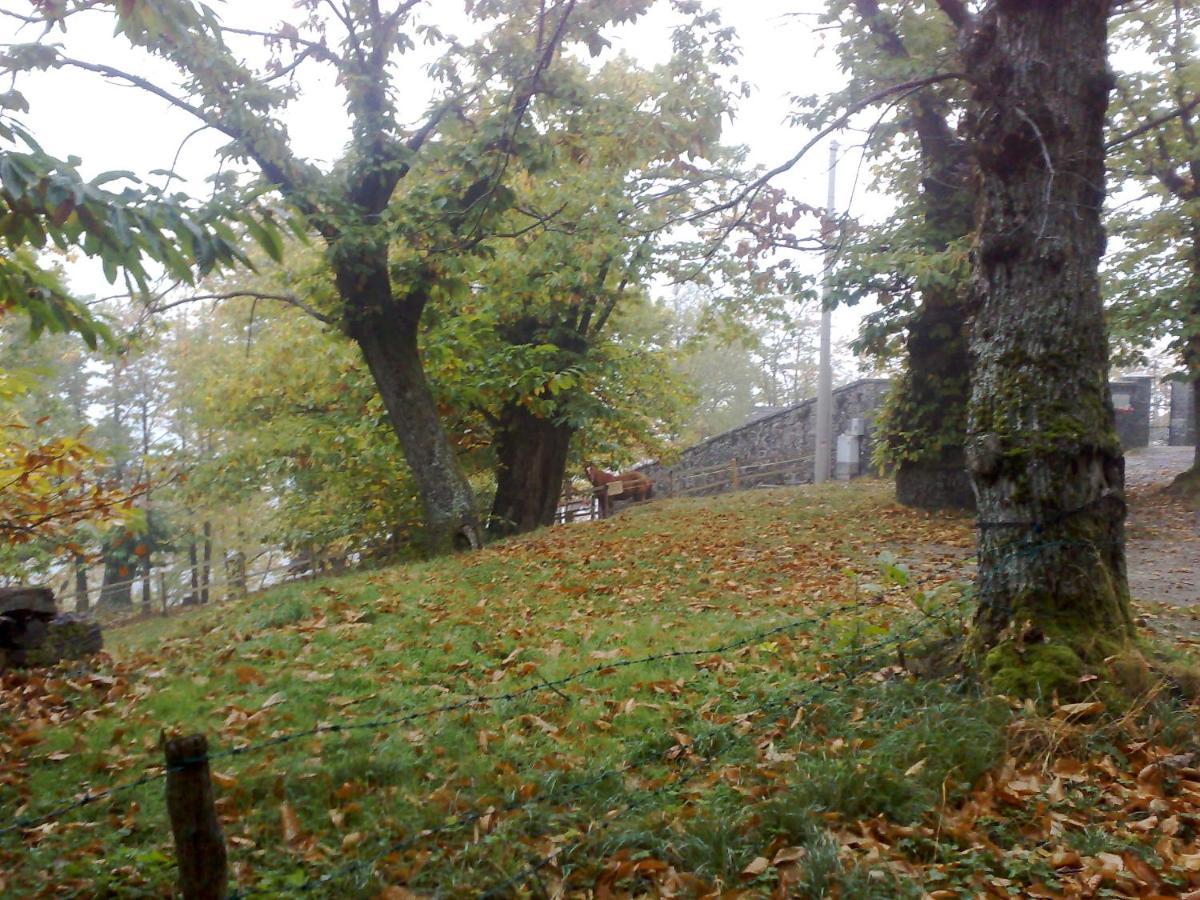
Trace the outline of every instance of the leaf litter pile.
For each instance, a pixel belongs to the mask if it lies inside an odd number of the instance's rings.
[[[163,799],[161,733],[205,733],[237,896],[383,897],[527,896],[1200,897],[1200,760],[1195,707],[1164,692],[1116,714],[1093,699],[1020,704],[981,696],[970,683],[913,671],[922,651],[962,632],[970,602],[955,577],[972,543],[970,520],[896,508],[884,483],[859,483],[654,503],[606,521],[549,530],[466,557],[294,585],[164,620],[133,624],[110,636],[111,654],[65,668],[6,673],[0,686],[0,896],[161,897],[174,891],[173,849]],[[912,558],[878,559],[882,547],[908,547]]]

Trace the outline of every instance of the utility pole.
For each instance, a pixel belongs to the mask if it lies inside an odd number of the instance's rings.
[[[835,254],[833,244],[837,154],[840,147],[835,140],[830,145],[827,204],[823,235],[827,245],[824,258],[824,266],[820,298],[822,304],[818,388],[816,410],[816,453],[814,471],[814,481],[819,484],[829,480],[832,454],[832,370],[831,347],[831,313],[828,307],[832,266]]]

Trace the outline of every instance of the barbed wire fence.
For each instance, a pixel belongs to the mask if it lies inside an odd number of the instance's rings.
[[[878,606],[884,601],[877,597],[829,608],[818,613],[789,620],[716,645],[687,649],[676,648],[635,658],[606,661],[551,680],[544,679],[512,691],[475,694],[464,698],[368,720],[318,724],[311,728],[279,734],[262,741],[224,748],[180,761],[174,766],[155,767],[129,782],[85,791],[45,812],[18,817],[0,829],[0,836],[29,832],[65,818],[72,813],[122,795],[199,764],[256,753],[320,735],[390,730],[420,719],[529,698],[550,691],[564,698],[563,687],[635,666],[729,654],[796,632],[817,627],[835,618],[849,616]],[[387,846],[373,857],[309,878],[299,890],[305,893],[356,872],[372,871],[379,860],[436,836],[466,829],[489,814],[514,812],[567,798],[644,765],[652,760],[634,757],[618,767],[569,781],[549,792],[494,808],[471,810],[449,822]],[[874,665],[880,651],[900,648],[935,627],[944,627],[948,618],[962,614],[961,608],[951,607],[943,614],[928,615],[912,627],[869,645],[855,647],[827,658],[848,683]],[[817,693],[831,689],[819,679],[781,699],[750,709],[743,716],[765,715],[773,709],[796,706]],[[524,877],[530,877],[553,861],[541,860]],[[649,797],[625,810],[629,813],[649,802]],[[728,732],[730,725],[713,728],[714,734]],[[679,786],[683,782],[673,782],[654,794]],[[250,897],[255,893],[233,893],[233,897]],[[554,855],[565,852],[560,846]]]

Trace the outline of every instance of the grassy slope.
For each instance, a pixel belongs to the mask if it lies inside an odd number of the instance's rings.
[[[875,556],[882,545],[966,546],[968,523],[894,508],[886,484],[858,483],[652,504],[607,521],[544,532],[467,557],[286,587],[173,619],[141,624],[110,636],[113,657],[89,668],[7,676],[0,697],[0,809],[38,817],[79,791],[132,781],[160,760],[159,730],[203,731],[217,754],[248,743],[252,751],[214,759],[219,802],[238,885],[266,896],[477,895],[631,890],[696,895],[716,888],[890,897],[961,886],[998,892],[1098,881],[1117,889],[1138,881],[1171,892],[1192,879],[1186,845],[1196,827],[1188,803],[1200,803],[1200,781],[1171,770],[1171,795],[1133,780],[1157,746],[1188,741],[1190,711],[1163,703],[1141,716],[1155,740],[1132,744],[1126,722],[1087,730],[977,698],[964,686],[916,681],[898,673],[888,631],[933,633],[957,626],[929,621],[914,609],[910,588],[879,586]],[[158,780],[24,833],[0,835],[0,887],[13,895],[160,896],[170,892],[172,852]],[[712,648],[789,622],[787,630],[729,650],[628,666],[624,662],[678,648]],[[430,714],[480,694],[520,696]],[[360,728],[289,737],[332,723]],[[933,583],[938,562],[926,553],[919,566]],[[590,675],[560,686],[545,684],[590,667]],[[1077,763],[1048,762],[1047,747]]]

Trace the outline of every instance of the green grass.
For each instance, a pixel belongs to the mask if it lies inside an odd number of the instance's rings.
[[[238,886],[268,896],[375,897],[387,884],[437,896],[475,896],[557,849],[556,859],[501,894],[584,893],[603,882],[611,891],[650,892],[669,867],[685,889],[742,888],[764,895],[777,887],[780,869],[744,876],[747,865],[784,847],[805,848],[787,888],[798,896],[921,896],[920,884],[871,859],[848,861],[842,847],[851,824],[881,817],[899,827],[930,821],[944,805],[959,803],[1003,756],[1009,709],[957,683],[919,682],[898,672],[888,634],[938,631],[913,605],[904,585],[876,586],[878,548],[910,540],[914,531],[963,530],[962,522],[898,511],[887,502],[887,485],[866,483],[657,503],[603,522],[539,532],[473,555],[287,586],[233,603],[132,626],[106,637],[114,658],[90,673],[65,671],[10,678],[9,691],[56,700],[24,745],[6,744],[0,804],[10,815],[38,816],[77,792],[132,780],[160,761],[159,731],[201,732],[210,738],[221,815]],[[72,813],[42,833],[0,836],[0,870],[13,896],[162,896],[173,884],[173,853],[159,781]],[[676,649],[713,647],[798,619],[790,630],[730,651],[624,666],[620,662]],[[960,857],[965,848],[915,838],[910,855],[919,863]],[[392,724],[310,734],[239,755],[227,751],[334,724],[360,725],[384,720]],[[9,734],[27,729],[5,705],[0,722]],[[546,683],[591,667],[599,670],[561,687]],[[284,810],[294,815],[299,835],[285,840]],[[461,705],[479,695],[510,695],[487,704]],[[853,606],[879,591],[879,604]]]

